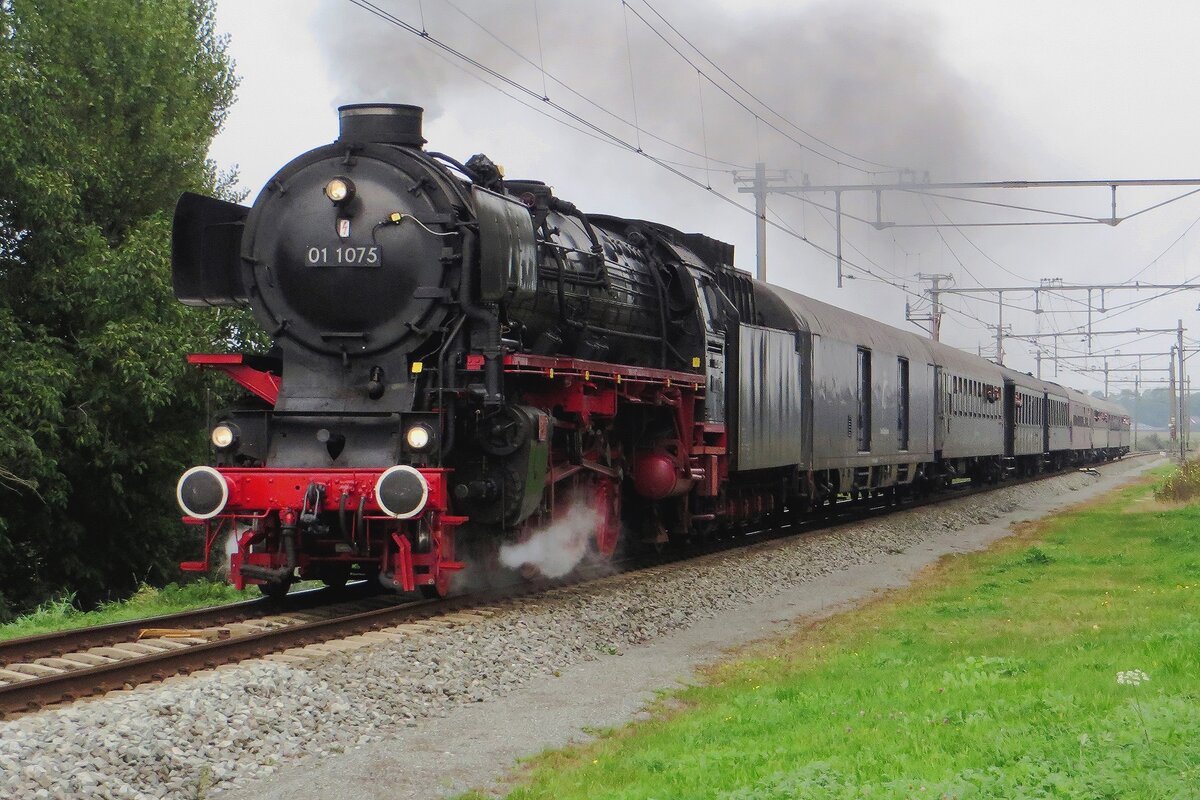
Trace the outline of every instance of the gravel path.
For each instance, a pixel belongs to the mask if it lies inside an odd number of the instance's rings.
[[[580,664],[622,652],[765,597],[776,596],[827,575],[904,552],[954,531],[1063,498],[1099,479],[1078,473],[833,529],[782,544],[765,545],[680,567],[656,570],[657,576],[620,576],[523,603],[489,617],[459,622],[404,640],[338,653],[304,666],[262,661],[224,668],[0,723],[0,798],[189,798],[218,795],[245,787],[292,765],[322,763],[337,754],[394,737],[469,704],[487,703]],[[1144,468],[1145,458],[1104,468],[1112,476]],[[450,790],[430,780],[424,797]]]

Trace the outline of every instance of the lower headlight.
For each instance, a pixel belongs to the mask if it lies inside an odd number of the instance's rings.
[[[405,440],[407,445],[411,450],[418,451],[426,450],[432,440],[432,432],[428,425],[421,423],[409,427],[405,434]]]
[[[229,485],[224,477],[214,468],[207,466],[196,466],[186,471],[178,481],[176,495],[179,506],[187,516],[203,520],[207,520],[220,514],[229,501]]]
[[[398,519],[409,519],[420,513],[428,501],[429,487],[425,477],[416,469],[408,465],[397,465],[386,470],[379,478],[375,487],[376,500],[381,510],[386,514]]]
[[[214,427],[211,433],[211,440],[213,445],[218,449],[228,449],[237,443],[239,437],[237,427],[229,423],[220,423]]]

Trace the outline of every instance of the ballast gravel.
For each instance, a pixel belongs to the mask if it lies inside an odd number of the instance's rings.
[[[39,800],[78,798],[208,798],[295,764],[386,739],[391,731],[445,714],[456,705],[483,702],[578,662],[606,657],[765,596],[781,594],[815,578],[916,546],[924,541],[1087,486],[1098,479],[1081,472],[731,552],[643,574],[626,574],[503,607],[491,616],[463,620],[398,640],[333,654],[304,665],[259,660],[0,722],[0,797]]]

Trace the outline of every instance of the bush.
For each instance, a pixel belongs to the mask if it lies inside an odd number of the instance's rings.
[[[1200,461],[1186,461],[1154,489],[1154,497],[1159,500],[1184,502],[1200,496]]]
[[[1172,446],[1169,440],[1163,435],[1159,433],[1141,433],[1138,437],[1138,444],[1137,451],[1144,451],[1169,450]]]

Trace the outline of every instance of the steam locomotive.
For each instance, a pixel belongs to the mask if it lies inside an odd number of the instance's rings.
[[[227,541],[232,582],[280,595],[297,577],[337,584],[362,576],[395,589],[445,596],[468,551],[476,555],[534,535],[573,508],[588,509],[587,551],[606,559],[624,545],[654,545],[729,532],[847,498],[929,489],[965,476],[979,481],[1119,456],[1128,451],[1129,418],[1119,407],[751,278],[733,267],[733,246],[652,222],[587,214],[537,180],[511,180],[484,154],[461,162],[425,148],[420,107],[362,103],[341,107],[339,138],[295,158],[270,179],[251,207],[185,193],[174,212],[173,285],[179,301],[193,306],[248,306],[275,343],[268,354],[196,354],[190,363],[223,372],[247,390],[243,400],[217,414],[210,428],[216,463],[189,468],[176,485],[184,521],[204,529],[204,559],[180,566],[203,571]]]

